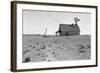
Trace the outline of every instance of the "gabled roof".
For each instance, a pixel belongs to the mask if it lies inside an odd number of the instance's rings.
[[[61,31],[66,31],[64,32],[68,31],[66,32],[71,31],[76,31],[80,32],[79,26],[76,24],[60,24],[59,29]]]

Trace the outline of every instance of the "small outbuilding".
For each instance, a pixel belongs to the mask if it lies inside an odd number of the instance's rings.
[[[60,24],[59,27],[59,29],[56,33],[56,35],[65,36],[76,35],[80,35],[80,29],[78,25],[79,24]]]

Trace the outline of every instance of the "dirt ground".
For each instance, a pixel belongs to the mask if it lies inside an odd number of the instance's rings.
[[[22,47],[23,48],[22,51],[22,57],[23,61],[22,61],[23,63],[34,62],[44,62],[59,61],[74,60],[86,60],[91,58],[91,39],[90,35],[86,35],[74,36],[49,36],[45,37],[41,35],[23,35],[22,44],[23,44]]]

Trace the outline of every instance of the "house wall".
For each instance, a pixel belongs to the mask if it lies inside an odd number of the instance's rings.
[[[76,35],[80,35],[80,32],[76,32]]]
[[[69,33],[67,32],[60,32],[60,35],[63,36],[67,35]]]
[[[80,32],[77,31],[73,32],[75,31],[71,31],[69,32],[61,32],[60,34],[61,36],[65,36],[66,34],[66,36],[73,35],[80,35]]]

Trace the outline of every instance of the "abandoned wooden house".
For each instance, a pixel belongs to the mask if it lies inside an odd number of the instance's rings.
[[[60,24],[59,27],[59,29],[56,33],[56,35],[65,36],[76,35],[80,35],[80,29],[78,25],[79,24]]]

